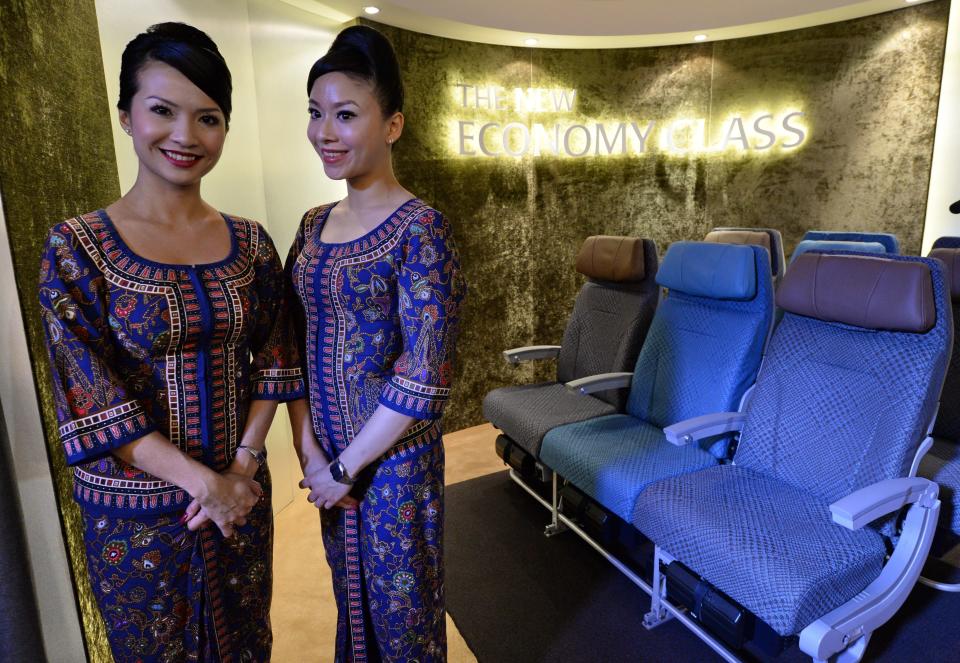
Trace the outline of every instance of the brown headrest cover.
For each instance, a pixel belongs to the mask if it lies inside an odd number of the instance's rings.
[[[932,250],[929,257],[941,260],[946,266],[945,277],[953,300],[960,300],[960,248],[940,248]]]
[[[645,276],[644,247],[642,239],[633,237],[609,236],[590,236],[584,241],[576,260],[576,270],[591,279],[621,283],[642,281]]]
[[[737,230],[713,230],[707,234],[703,241],[707,242],[744,245],[753,245],[762,246],[771,252],[771,242],[769,233],[759,231]]]
[[[932,329],[936,319],[932,282],[929,267],[923,263],[887,259],[875,257],[806,253],[799,256],[789,268],[776,294],[777,305],[790,312],[810,317],[872,329],[921,333]]]

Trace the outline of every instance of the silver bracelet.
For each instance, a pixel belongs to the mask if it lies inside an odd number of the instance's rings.
[[[247,446],[242,445],[237,447],[237,454],[239,454],[240,450],[243,450],[250,454],[254,459],[259,467],[263,467],[266,461],[266,450],[261,451]]]

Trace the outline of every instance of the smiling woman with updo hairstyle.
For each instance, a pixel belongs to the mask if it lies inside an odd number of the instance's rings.
[[[221,157],[231,112],[231,75],[215,43],[202,31],[184,24],[164,23],[149,28],[125,46],[120,76],[119,119],[140,161],[136,183],[122,198],[105,208],[56,224],[49,233],[42,260],[39,288],[60,436],[68,464],[74,467],[74,493],[82,511],[90,580],[116,662],[268,661],[272,642],[269,618],[272,577],[272,516],[264,440],[279,401],[303,397],[303,383],[285,321],[282,266],[271,239],[257,222],[219,212],[200,198],[201,181]]]
[[[388,40],[372,27],[354,26],[341,31],[327,53],[315,63],[308,76],[308,138],[320,157],[327,177],[347,181],[347,198],[309,210],[304,216],[286,265],[301,307],[291,306],[300,316],[299,332],[310,399],[291,402],[289,409],[309,500],[320,509],[323,539],[338,607],[336,661],[442,661],[446,659],[443,565],[443,517],[444,461],[440,417],[450,392],[455,338],[465,289],[448,219],[400,185],[392,169],[392,151],[403,131],[403,88],[396,56]]]

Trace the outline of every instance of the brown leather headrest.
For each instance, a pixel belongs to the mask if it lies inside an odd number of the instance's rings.
[[[642,281],[645,277],[644,247],[642,239],[633,237],[611,236],[590,236],[584,241],[576,260],[576,270],[589,278],[604,281],[622,283]]]
[[[932,250],[929,257],[941,260],[946,265],[945,278],[948,285],[952,300],[956,301],[960,300],[960,248],[939,248]]]
[[[713,230],[707,234],[704,240],[706,242],[745,245],[753,245],[762,246],[771,252],[771,239],[768,233],[760,231],[738,230]]]
[[[936,319],[932,280],[929,267],[924,263],[875,257],[806,253],[799,256],[789,268],[776,294],[777,305],[791,313],[871,329],[921,333],[932,329]]]

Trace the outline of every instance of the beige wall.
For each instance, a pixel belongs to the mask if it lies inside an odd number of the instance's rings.
[[[120,58],[127,42],[150,25],[165,21],[183,21],[206,31],[217,44],[232,71],[233,89],[231,125],[221,161],[203,182],[203,198],[222,211],[256,219],[265,225],[284,259],[303,212],[312,206],[344,196],[343,184],[325,179],[320,161],[306,139],[306,77],[312,62],[326,51],[336,32],[335,23],[277,0],[95,0],[110,108],[115,148],[122,192],[130,189],[137,175],[137,160],[128,136],[121,130],[114,105],[118,95]],[[293,451],[285,409],[281,407],[267,440],[274,485],[274,512],[291,503],[300,473]]]
[[[960,215],[949,214],[948,206],[960,198],[960,2],[955,1],[951,3],[941,85],[937,123],[923,239],[923,256],[928,253],[934,241],[940,236],[960,236]]]
[[[263,164],[263,184],[272,235],[284,259],[296,231],[302,214],[311,207],[342,198],[346,193],[344,182],[326,179],[319,157],[306,139],[307,110],[306,78],[311,66],[330,46],[339,26],[331,21],[278,0],[248,0],[250,27],[253,54],[253,66],[257,89],[257,104]]]

